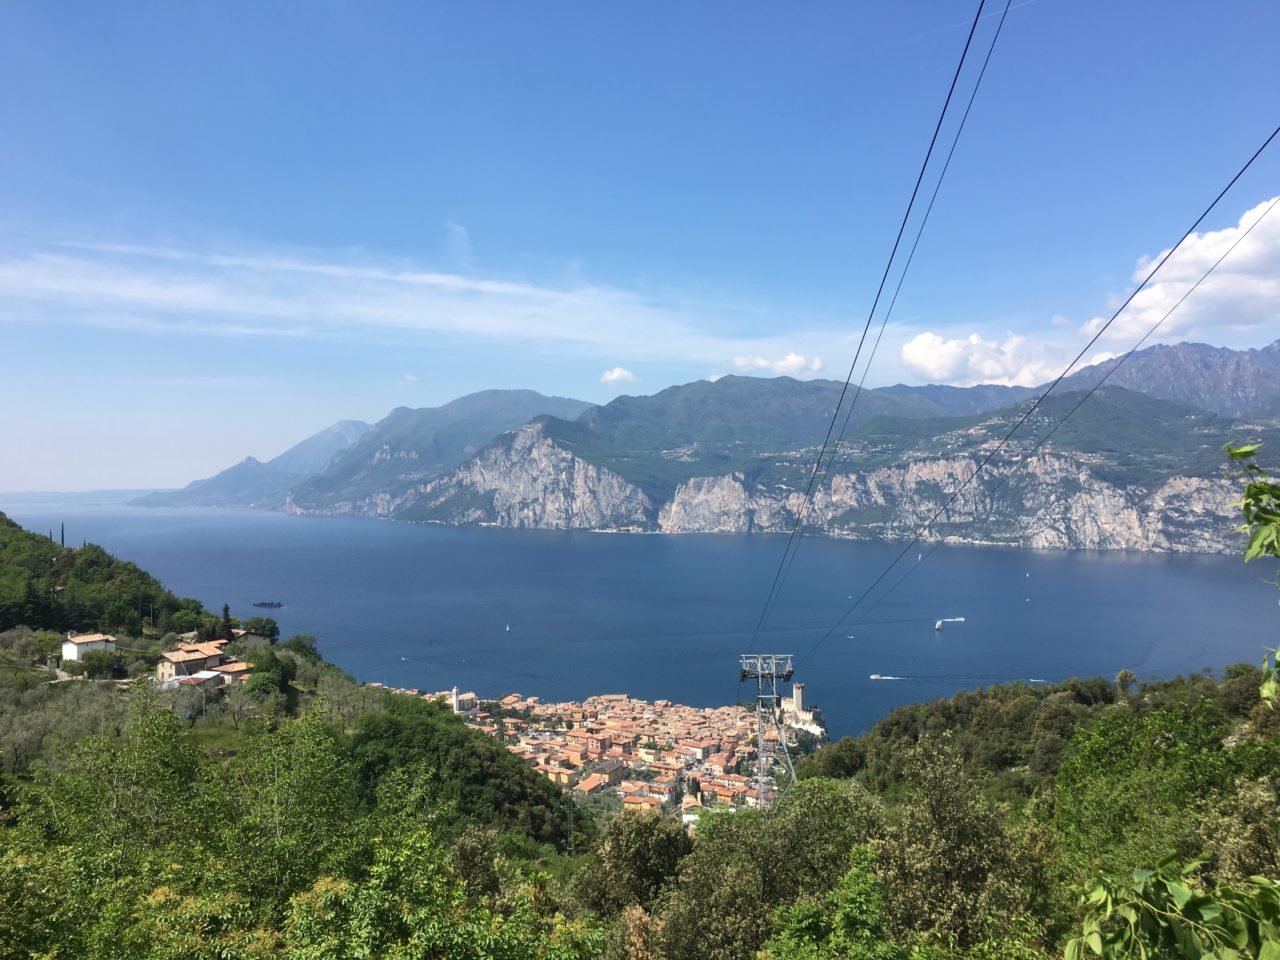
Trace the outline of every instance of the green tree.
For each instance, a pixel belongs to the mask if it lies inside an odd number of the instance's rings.
[[[1120,691],[1123,696],[1128,697],[1130,690],[1137,681],[1135,674],[1131,671],[1127,669],[1123,669],[1117,673],[1114,681],[1116,688]]]
[[[272,618],[255,616],[244,621],[242,625],[246,631],[266,637],[269,643],[275,644],[279,637],[280,631],[277,621]]]
[[[53,663],[53,659],[60,653],[62,637],[58,634],[50,631],[42,631],[36,635],[36,642],[41,655],[47,663]]]
[[[656,812],[627,812],[612,818],[591,860],[579,872],[575,880],[581,899],[600,915],[608,917],[633,904],[650,911],[661,890],[676,877],[679,862],[692,850],[692,842],[680,821]]]
[[[865,767],[866,762],[865,747],[862,741],[843,736],[839,741],[821,747],[798,762],[796,766],[797,777],[803,779],[818,777],[833,779],[844,779],[852,777]]]
[[[889,896],[889,928],[901,943],[926,935],[940,935],[964,949],[990,937],[989,919],[995,917],[1007,922],[1027,913],[1031,905],[1032,857],[1005,825],[1001,811],[984,798],[979,785],[964,773],[961,759],[953,747],[924,742],[912,751],[908,766],[908,796],[885,832],[878,869]]]
[[[217,632],[217,638],[230,642],[235,639],[234,631],[235,623],[230,614],[229,604],[224,603],[220,623]]]
[[[831,888],[847,870],[850,849],[878,837],[884,828],[880,804],[858,784],[810,778],[789,789],[767,815],[758,811],[704,815],[700,820],[694,850],[681,862],[677,884],[654,913],[660,948],[674,960],[731,960],[752,955],[768,936],[772,911],[806,894],[814,897]]]
[[[320,662],[322,658],[317,649],[317,640],[315,636],[308,634],[299,634],[291,637],[284,643],[280,645],[280,649],[287,651],[305,661],[316,663]]]
[[[184,609],[173,612],[169,617],[169,628],[176,633],[187,633],[197,630],[200,624],[200,616],[198,612],[188,609]]]
[[[298,692],[293,684],[297,674],[297,664],[291,657],[278,655],[272,647],[266,647],[250,653],[252,668],[249,678],[245,683],[246,693],[260,703],[277,694],[284,698],[287,709],[292,712],[296,706]]]
[[[1220,710],[1206,699],[1192,707],[1179,706],[1142,715],[1123,708],[1103,714],[1089,731],[1078,735],[1058,773],[1054,802],[1054,828],[1059,848],[1078,879],[1108,865],[1152,863],[1172,852],[1185,861],[1199,854],[1202,844],[1189,810],[1230,787],[1233,779],[1232,765],[1222,743],[1229,729]]]
[[[553,784],[524,765],[504,747],[470,728],[441,705],[407,697],[386,697],[383,710],[358,717],[350,737],[352,755],[356,763],[363,797],[372,802],[384,777],[398,769],[424,764],[435,772],[428,786],[433,804],[454,811],[452,815],[502,830],[513,828],[531,838],[564,849],[575,842],[586,825],[584,814]]]
[[[0,830],[3,853],[0,857],[0,902],[16,895],[28,897],[41,914],[21,943],[35,953],[107,959],[125,955],[121,947],[131,922],[131,906],[157,886],[178,879],[191,861],[201,859],[201,837],[191,831],[191,823],[206,821],[210,813],[199,804],[204,767],[200,756],[183,737],[180,722],[146,691],[139,690],[132,699],[127,734],[121,739],[87,735],[69,748],[56,770],[38,769],[33,789],[22,796],[17,811],[19,826]],[[0,913],[0,929],[12,921]]]
[[[92,679],[108,679],[114,675],[117,662],[116,654],[106,650],[90,650],[83,655],[82,660],[86,675]]]
[[[884,885],[875,872],[876,852],[870,845],[859,845],[853,848],[850,868],[834,889],[819,897],[802,899],[797,903],[778,909],[773,920],[778,932],[766,943],[763,953],[766,960],[905,960],[906,952],[888,939]]]
[[[243,892],[251,901],[282,908],[287,897],[309,885],[322,871],[341,867],[351,853],[351,823],[357,807],[355,772],[315,710],[284,722],[277,730],[261,729],[251,734],[229,762],[220,784],[226,788],[222,823],[210,825],[218,832],[228,868],[228,885]]]
[[[494,914],[468,900],[464,885],[452,874],[444,852],[428,831],[419,830],[390,842],[377,842],[366,880],[358,882],[324,876],[293,899],[284,929],[289,957],[301,960],[353,957],[413,958],[437,957],[455,960],[515,960],[519,958],[593,956],[591,936],[566,937],[567,943],[547,934],[527,901],[516,904],[509,915]]]

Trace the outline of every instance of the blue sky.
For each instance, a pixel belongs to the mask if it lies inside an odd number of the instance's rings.
[[[879,0],[798,5],[422,3],[121,4],[13,2],[0,7],[0,338],[5,381],[0,490],[180,485],[252,454],[265,459],[339,418],[379,419],[396,405],[429,406],[488,387],[523,387],[596,401],[727,373],[844,377],[976,4]],[[1016,0],[868,382],[1042,382],[1058,370],[1131,287],[1141,263],[1167,248],[1280,119],[1280,60],[1265,40],[1280,31],[1280,4],[1231,3]],[[1166,326],[1163,338],[1250,348],[1280,337],[1280,215],[1267,219]],[[1226,199],[1192,247],[1097,350],[1125,350],[1280,189],[1280,146],[1274,146]],[[983,53],[998,16],[985,17],[975,41]]]

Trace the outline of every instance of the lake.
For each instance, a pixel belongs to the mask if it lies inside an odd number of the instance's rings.
[[[631,535],[441,527],[359,519],[304,518],[254,511],[130,508],[113,495],[0,495],[0,509],[31,530],[55,533],[65,521],[67,543],[92,541],[148,570],[179,595],[198,597],[211,611],[229,603],[235,616],[274,615],[284,634],[314,633],[324,656],[361,680],[434,690],[456,686],[489,697],[515,692],[562,700],[613,692],[706,706],[752,696],[737,680],[737,656],[746,651],[787,538],[779,536]],[[1261,659],[1264,646],[1276,644],[1277,590],[1260,582],[1272,569],[1231,557],[1095,552],[1051,552],[951,546],[909,554],[913,571],[891,595],[819,641],[898,553],[902,545],[806,539],[756,652],[792,653],[809,702],[824,709],[832,736],[862,732],[893,707],[1000,681],[1114,675],[1124,667],[1147,679]],[[253,601],[284,601],[279,610],[255,610]],[[936,619],[965,617],[936,631]],[[901,679],[873,681],[871,673]]]

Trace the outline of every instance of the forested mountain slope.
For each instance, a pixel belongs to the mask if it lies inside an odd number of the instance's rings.
[[[144,614],[163,629],[169,617],[182,610],[198,613],[202,608],[198,601],[176,597],[146,572],[129,562],[115,559],[99,546],[63,547],[49,537],[30,533],[0,512],[0,631],[21,624],[63,631],[118,630],[139,634]]]

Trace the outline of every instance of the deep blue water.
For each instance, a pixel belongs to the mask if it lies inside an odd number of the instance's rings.
[[[65,521],[67,542],[93,541],[150,571],[178,594],[197,597],[213,610],[228,602],[237,616],[275,615],[284,634],[315,633],[325,656],[362,680],[435,690],[457,685],[489,697],[514,692],[560,700],[613,691],[706,706],[738,699],[737,655],[747,649],[786,539],[772,536],[639,536],[443,527],[351,519],[303,518],[248,511],[128,508],[106,496],[0,495],[0,509],[28,528],[45,533]],[[1143,678],[1260,659],[1265,645],[1276,645],[1277,592],[1260,581],[1272,571],[1227,557],[940,547],[883,602],[818,642],[902,546],[805,539],[775,612],[755,651],[796,654],[796,679],[806,681],[809,701],[823,707],[833,736],[865,730],[892,707],[998,681],[1112,675],[1127,667]],[[287,606],[275,611],[252,609],[255,600],[282,600]],[[935,632],[935,618],[966,617]],[[904,679],[872,682],[873,673]]]

